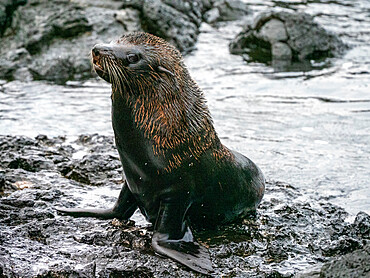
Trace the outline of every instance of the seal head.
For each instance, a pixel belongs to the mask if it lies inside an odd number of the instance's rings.
[[[134,92],[147,82],[156,80],[161,77],[157,74],[164,73],[174,76],[175,68],[176,63],[182,63],[182,59],[181,55],[176,49],[160,38],[152,36],[150,37],[145,33],[132,33],[134,34],[124,36],[118,40],[114,41],[109,44],[96,44],[92,50],[93,66],[95,71],[100,77],[115,86],[116,89],[120,90],[127,87],[128,84],[135,88]],[[121,78],[126,78],[125,82],[121,82]],[[159,57],[160,53],[165,55]]]

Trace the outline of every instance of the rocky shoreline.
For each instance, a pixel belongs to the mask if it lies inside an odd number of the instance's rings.
[[[268,63],[272,65],[276,71],[292,71],[300,69],[308,71],[312,69],[327,66],[329,62],[328,58],[339,57],[349,48],[334,34],[329,32],[315,22],[314,17],[301,12],[294,13],[290,12],[273,12],[269,11],[260,14],[255,18],[252,24],[245,27],[230,44],[230,52],[234,54],[242,55],[245,60],[249,62],[255,61]]]
[[[164,38],[172,43],[183,53],[191,51],[197,39],[200,25],[203,20],[203,14],[212,7],[214,1],[207,0],[187,1],[169,1],[165,0],[135,1],[91,1],[77,0],[73,1],[65,0],[54,1],[34,0],[24,0],[20,1],[6,1],[0,4],[0,79],[13,80],[47,80],[62,84],[69,80],[80,80],[92,77],[91,65],[89,53],[95,44],[103,42],[107,43],[114,39],[118,39],[124,32],[146,31]],[[221,15],[218,15],[213,21],[220,20]]]
[[[175,45],[184,55],[194,50],[202,21],[213,25],[223,21],[236,20],[244,17],[255,18],[253,24],[245,26],[244,30],[230,43],[230,53],[242,55],[247,62],[256,61],[272,64],[277,71],[312,70],[317,63],[321,67],[330,65],[325,59],[329,57],[340,56],[347,48],[335,34],[330,34],[315,22],[313,17],[303,13],[267,12],[257,15],[252,14],[246,4],[238,0],[203,0],[191,1],[147,0],[105,1],[63,0],[55,1],[33,0],[20,0],[0,2],[0,79],[11,80],[45,80],[63,84],[69,80],[83,80],[95,76],[91,69],[90,52],[93,46],[98,43],[107,43],[117,38],[126,32],[145,31],[161,37]]]
[[[194,273],[172,261],[155,255],[150,246],[151,229],[137,211],[129,222],[101,220],[89,218],[77,219],[57,214],[54,207],[95,206],[106,207],[112,205],[117,196],[122,182],[120,162],[111,137],[96,135],[80,135],[75,141],[62,137],[49,138],[40,134],[34,139],[21,136],[0,136],[0,189],[2,193],[0,200],[0,277],[200,277]],[[256,216],[252,216],[241,223],[221,228],[216,231],[198,231],[197,238],[210,249],[216,277],[284,277],[291,277],[299,274],[303,277],[352,277],[351,273],[358,273],[357,278],[367,274],[368,268],[370,216],[362,212],[358,213],[353,223],[345,222],[348,215],[343,209],[327,202],[318,202],[307,198],[293,186],[277,181],[269,181],[266,194]]]
[[[52,138],[42,135],[32,138],[21,136],[0,135],[0,277],[201,277],[171,260],[156,256],[150,246],[151,228],[138,213],[128,222],[100,220],[89,218],[76,219],[58,214],[54,208],[58,206],[68,207],[81,206],[108,207],[113,205],[123,181],[121,164],[112,137],[95,134],[72,138],[61,136]],[[89,54],[93,44],[108,42],[127,31],[147,31],[163,37],[175,45],[185,54],[191,52],[196,45],[200,24],[205,23],[215,25],[223,21],[253,16],[246,5],[236,0],[198,0],[194,1],[146,0],[107,1],[67,0],[50,1],[42,0],[19,0],[0,2],[0,80],[45,80],[60,84],[73,80],[81,80],[93,77]],[[352,222],[347,221],[349,215],[343,209],[328,202],[310,199],[294,186],[278,181],[269,181],[264,199],[257,214],[240,223],[221,228],[216,231],[199,231],[196,235],[200,242],[209,248],[217,277],[366,277],[369,273],[370,216],[360,211]],[[294,70],[294,63],[308,64],[305,70],[313,69],[311,59],[324,60],[319,66],[330,66],[327,57],[340,57],[347,48],[336,35],[328,33],[314,22],[314,18],[304,14],[294,15],[278,12],[261,14],[231,42],[230,52],[242,55],[247,62],[256,60],[274,66],[277,61],[279,70]],[[262,52],[253,57],[253,48],[257,45]]]

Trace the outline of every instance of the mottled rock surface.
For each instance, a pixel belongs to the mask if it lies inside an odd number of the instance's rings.
[[[211,9],[204,14],[204,18],[206,22],[212,24],[217,22],[226,21],[236,20],[251,13],[247,4],[239,0],[216,0],[213,5]]]
[[[21,136],[0,136],[0,225],[0,277],[202,277],[169,259],[156,256],[150,246],[151,228],[136,211],[131,221],[103,220],[88,218],[74,218],[58,214],[54,207],[109,207],[113,205],[122,183],[120,162],[111,137],[96,135],[82,135],[74,139],[62,137],[50,138],[40,135],[34,139]],[[272,181],[267,184],[266,194],[256,216],[252,216],[241,223],[221,227],[216,231],[197,231],[196,236],[201,243],[209,247],[216,277],[290,277],[316,266],[316,273],[330,273],[323,277],[350,277],[339,275],[348,273],[356,267],[361,275],[367,271],[370,218],[366,213],[359,213],[353,223],[346,222],[347,213],[341,208],[324,201],[318,202],[308,198],[291,185]]]
[[[0,4],[0,79],[13,80],[47,80],[62,84],[69,80],[79,80],[95,76],[91,69],[90,52],[93,46],[98,43],[106,43],[118,38],[126,32],[141,31],[145,30],[164,38],[172,43],[184,53],[190,51],[196,42],[202,20],[202,14],[211,7],[211,2],[207,0],[187,1],[147,0],[137,1],[94,1],[78,0],[74,1],[64,0],[53,1],[37,0],[20,0],[16,1],[6,1]]]
[[[321,269],[320,273],[320,277],[330,278],[339,277],[370,277],[370,246],[366,245],[364,249],[358,250],[346,255],[342,256],[337,259],[325,264]]]
[[[28,0],[4,0],[0,2],[0,36],[2,36],[6,30],[12,23],[12,19],[14,11],[20,6],[26,4]]]
[[[313,65],[310,61],[322,61],[328,58],[337,57],[344,53],[347,47],[336,35],[329,32],[315,22],[313,17],[307,14],[302,13],[276,12],[266,12],[258,15],[252,24],[245,27],[230,44],[230,53],[242,55],[246,61],[257,61],[272,64],[276,69],[285,70],[294,69],[293,64],[298,65],[300,69],[310,69]]]
[[[321,268],[317,267],[313,270],[302,273],[297,276],[299,278],[355,278],[364,278],[370,276],[370,245],[366,245],[363,249],[360,249],[345,255],[339,257],[329,262],[324,264]]]
[[[63,0],[57,1],[28,0],[26,4],[15,9],[12,15],[11,22],[4,32],[0,42],[0,78],[11,80],[13,79],[30,80],[44,79],[60,83],[73,79],[82,79],[92,76],[90,57],[90,51],[94,44],[109,41],[126,31],[123,25],[114,18],[119,5],[113,1],[104,1],[105,5],[96,5],[92,2]],[[133,17],[126,16],[126,21],[131,23]]]
[[[186,53],[192,49],[197,39],[199,32],[199,28],[202,21],[202,14],[211,7],[211,1],[207,0],[198,0],[194,1],[186,0],[179,0],[175,1],[169,0],[144,0],[140,1],[136,0],[125,1],[124,7],[131,7],[139,10],[143,30],[156,35],[165,39],[177,47],[181,52]]]

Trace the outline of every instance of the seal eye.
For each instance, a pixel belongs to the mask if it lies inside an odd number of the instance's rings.
[[[139,60],[139,56],[137,54],[131,53],[132,54],[128,54],[127,57],[128,62],[132,64],[137,63]]]

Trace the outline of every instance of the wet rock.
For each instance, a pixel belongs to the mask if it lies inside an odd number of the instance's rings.
[[[252,24],[248,26],[229,44],[230,53],[242,55],[248,61],[257,61],[272,64],[276,70],[308,69],[312,69],[313,65],[310,61],[322,61],[328,58],[340,56],[344,52],[347,47],[337,36],[329,32],[314,22],[314,18],[308,14],[300,13],[278,12],[265,12],[257,16]]]
[[[53,172],[80,183],[98,185],[107,184],[107,181],[119,185],[122,181],[122,171],[119,159],[111,137],[95,135],[81,135],[75,143],[76,147],[64,144],[66,138],[62,137],[58,137],[50,139],[43,135],[40,135],[33,139],[21,136],[0,136],[0,170],[5,169],[0,172],[1,183],[0,191],[4,192],[17,190],[36,186],[39,180],[47,177],[49,172]],[[73,154],[77,152],[83,153],[82,158],[72,158]]]
[[[272,45],[274,42],[285,41],[289,38],[288,37],[285,27],[284,22],[280,20],[272,18],[271,20],[270,20],[262,26],[259,32],[260,37],[264,40],[270,42]]]
[[[77,161],[70,161],[67,163],[59,165],[59,169],[63,175],[67,178],[80,182],[87,184],[102,185],[106,183],[107,179],[114,179],[118,181],[122,180],[121,171],[121,164],[119,159],[117,156],[89,154],[84,156],[81,160]]]
[[[359,240],[349,237],[344,236],[340,238],[340,239],[332,241],[328,246],[324,246],[322,249],[324,255],[327,256],[332,256],[349,253],[362,247],[362,243]]]
[[[250,13],[249,9],[247,4],[241,1],[237,0],[219,0],[214,3],[212,8],[204,14],[204,18],[206,22],[211,24],[214,23],[224,21],[229,21],[236,20]]]
[[[143,7],[142,14],[143,12],[143,26],[146,31],[150,33],[154,33],[159,36],[164,38],[177,46],[181,46],[180,51],[184,51],[193,45],[196,39],[198,30],[197,27],[196,22],[191,21],[189,17],[183,14],[175,8],[159,0],[152,0],[150,1],[145,1]],[[177,36],[175,35],[181,32],[181,36]]]
[[[100,185],[107,184],[107,180],[117,183],[121,183],[122,179],[122,168],[121,163],[112,139],[111,137],[94,134],[95,135],[80,135],[76,142],[74,142],[85,148],[88,153],[81,158],[83,159],[76,159],[64,162],[58,165],[58,169],[65,177],[85,184],[96,185]]]
[[[12,49],[5,53],[5,59],[0,59],[2,62],[0,66],[0,75],[9,80],[14,79],[18,79],[26,81],[28,80],[32,80],[32,76],[27,67],[27,66],[32,60],[31,56],[28,51],[24,48],[20,48],[14,50]]]
[[[370,239],[370,216],[364,212],[359,212],[356,217],[354,222],[353,225],[356,230],[356,233],[360,234],[363,238]]]
[[[151,271],[144,267],[138,267],[131,270],[116,270],[108,271],[109,275],[109,277],[115,278],[122,277],[126,277],[149,278],[156,277]]]
[[[367,245],[364,249],[358,250],[354,252],[344,256],[338,258],[334,260],[329,263],[324,264],[324,265],[321,269],[320,273],[320,277],[326,277],[324,278],[335,277],[367,277],[370,273],[370,245]]]
[[[132,1],[89,1],[83,0],[71,1],[67,0],[51,1],[36,0],[8,1],[0,5],[0,36],[4,36],[0,41],[0,79],[12,80],[16,79],[29,80],[47,80],[62,84],[69,80],[79,80],[96,76],[91,69],[90,53],[93,46],[98,43],[106,43],[112,41],[126,32],[140,31],[145,30],[164,38],[174,44],[184,53],[190,51],[196,41],[202,19],[202,14],[211,7],[211,1],[207,0],[187,1],[150,0]],[[22,55],[17,54],[20,50]]]
[[[362,249],[360,249],[346,255],[340,256],[335,258],[329,262],[326,263],[320,267],[315,266],[313,270],[303,272],[297,275],[297,278],[332,278],[336,277],[340,278],[361,277],[368,277],[370,272],[370,245],[368,244]]]
[[[138,19],[138,15],[139,15],[138,11],[136,9],[128,8],[124,8],[126,9],[121,9],[116,11],[114,15],[115,20],[120,23],[121,23],[125,30],[141,30],[141,23]]]
[[[4,195],[0,197],[0,268],[4,277],[197,277],[200,276],[169,259],[156,256],[150,245],[152,230],[137,210],[132,219],[136,221],[102,220],[91,218],[74,218],[58,214],[54,208],[58,206],[69,207],[76,206],[111,207],[118,195],[121,185],[117,178],[122,172],[112,136],[80,135],[76,141],[72,142],[63,137],[49,138],[43,135],[32,138],[12,136],[0,136],[0,156],[6,160],[0,159],[0,187],[4,188]],[[369,242],[369,215],[360,212],[353,223],[345,222],[348,215],[343,209],[328,202],[309,199],[293,186],[282,182],[268,182],[265,196],[256,214],[249,216],[241,222],[209,231],[198,230],[195,235],[201,244],[209,247],[216,277],[292,277],[315,266],[316,275],[328,275],[320,277],[344,277],[351,270],[360,275],[366,274]],[[9,167],[8,160],[12,157],[27,157],[31,155],[49,163],[47,168],[30,164],[36,171],[29,171],[20,167]],[[63,172],[67,168],[87,177],[88,182],[73,179]],[[335,276],[336,272],[344,275]]]
[[[94,135],[80,135],[76,141],[75,142],[75,143],[80,145],[86,147],[90,153],[104,153],[108,152],[113,153],[117,155],[117,151],[112,137],[96,134],[92,134]]]
[[[210,8],[210,1],[203,0],[191,1],[186,0],[180,1],[158,0],[148,0],[144,1],[126,1],[125,7],[133,7],[140,10],[142,28],[147,32],[154,34],[167,40],[177,47],[181,52],[185,53],[191,50],[195,43],[199,32],[199,28],[202,21],[202,15],[206,10]]]
[[[36,172],[44,170],[52,170],[56,167],[54,165],[53,156],[58,152],[49,150],[47,146],[40,144],[40,141],[21,136],[17,137],[7,136],[0,136],[0,166],[11,169],[22,169],[29,172]]]
[[[62,266],[58,265],[55,267],[53,267],[53,270],[45,271],[37,275],[37,278],[64,277],[75,277],[86,278],[95,277],[96,265],[93,261],[92,263],[78,265],[74,270],[70,267]]]
[[[52,169],[54,165],[54,163],[53,162],[49,160],[36,155],[29,155],[31,156],[21,157],[17,157],[10,161],[8,165],[8,168],[12,169],[16,169],[20,168],[26,170],[26,171],[35,172],[43,170]]]
[[[16,70],[17,66],[16,64],[6,60],[2,58],[0,58],[0,75],[2,79],[11,80],[15,79],[14,78],[14,73]]]
[[[137,30],[138,24],[131,25],[132,20],[139,22],[138,10],[127,14],[121,13],[120,21],[128,22],[124,27],[115,17],[120,6],[114,1],[104,1],[104,4],[81,0],[72,2],[67,0],[53,1],[30,0],[23,6],[14,9],[11,25],[7,24],[4,36],[0,42],[0,78],[10,80],[24,78],[37,80],[42,79],[62,83],[72,79],[81,79],[92,77],[91,64],[89,54],[92,48],[96,43],[110,41],[126,31],[132,31]],[[9,59],[10,53],[16,49],[25,49],[32,60],[25,63],[25,59],[21,58]]]
[[[48,1],[33,1],[31,10],[28,6],[21,9],[22,15],[26,22],[22,22],[20,35],[24,40],[24,45],[28,52],[33,55],[39,52],[52,43],[52,41],[58,38],[70,38],[92,30],[92,26],[90,25],[82,8],[72,2],[66,1],[65,2],[61,1],[64,5],[55,6],[54,2]]]
[[[5,187],[5,179],[4,174],[1,170],[0,173],[0,195],[4,193]]]
[[[17,8],[17,7],[21,5],[25,5],[27,2],[27,0],[4,0],[6,1],[1,1],[0,6],[0,36],[1,38],[4,34],[6,30],[12,23],[12,17],[14,12]]]

